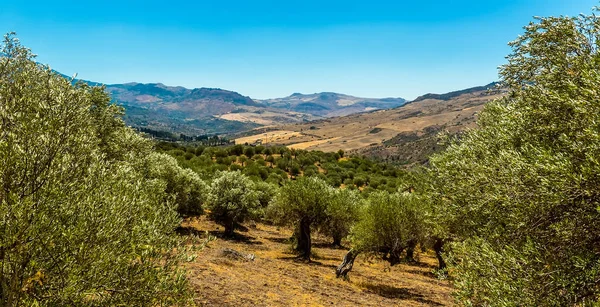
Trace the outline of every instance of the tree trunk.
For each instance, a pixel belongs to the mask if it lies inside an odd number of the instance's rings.
[[[235,222],[233,221],[226,221],[224,224],[224,230],[225,236],[230,237],[232,237],[234,234],[235,226]]]
[[[338,236],[334,236],[333,239],[333,246],[336,247],[341,247],[341,242],[342,238]]]
[[[414,251],[416,247],[417,243],[417,241],[415,240],[410,240],[407,245],[406,258],[407,261],[410,262],[415,262],[414,255]]]
[[[344,256],[343,261],[337,268],[336,271],[336,276],[337,278],[341,277],[345,279],[348,279],[347,275],[351,270],[353,266],[353,264],[356,258],[360,252],[354,249],[352,249]]]
[[[299,253],[300,257],[310,261],[311,251],[311,236],[310,227],[311,223],[307,218],[303,218],[300,223],[298,230],[297,243],[296,249]]]
[[[438,258],[439,268],[441,270],[445,270],[446,268],[446,264],[442,256],[444,243],[444,240],[439,238],[436,238],[436,240],[434,244],[434,250],[436,254],[437,260]]]

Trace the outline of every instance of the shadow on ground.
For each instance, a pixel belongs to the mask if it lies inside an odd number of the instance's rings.
[[[259,241],[254,237],[236,232],[231,236],[226,236],[223,232],[218,230],[204,231],[199,231],[193,227],[185,226],[181,226],[176,229],[177,234],[183,236],[187,236],[194,235],[200,237],[206,237],[207,232],[210,235],[226,241],[233,241],[251,245],[262,245],[263,243]]]
[[[438,302],[430,300],[426,298],[422,295],[418,293],[415,293],[408,289],[404,288],[400,288],[388,285],[382,284],[377,284],[367,282],[361,283],[358,285],[360,286],[368,291],[379,295],[383,297],[394,299],[411,300],[421,303],[426,304],[433,306],[442,306],[442,304]]]

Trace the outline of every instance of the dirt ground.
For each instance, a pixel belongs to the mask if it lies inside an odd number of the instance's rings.
[[[438,280],[432,272],[436,264],[435,258],[429,253],[419,254],[419,264],[402,264],[391,267],[386,262],[375,259],[368,259],[363,255],[358,256],[348,282],[335,277],[335,268],[341,261],[347,250],[343,248],[337,249],[331,247],[327,238],[317,237],[313,239],[313,258],[311,263],[300,261],[290,252],[290,245],[287,241],[291,235],[291,230],[262,224],[246,225],[247,229],[239,231],[235,239],[226,239],[221,236],[222,228],[203,217],[185,221],[182,225],[183,233],[192,233],[206,237],[207,233],[218,238],[197,253],[197,258],[186,264],[195,294],[195,300],[201,306],[438,306],[453,305],[450,293],[452,289],[447,281]],[[233,249],[244,255],[253,254],[254,260],[241,259],[225,256],[223,252],[225,248]]]

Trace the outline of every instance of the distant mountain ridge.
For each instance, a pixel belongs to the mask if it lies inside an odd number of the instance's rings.
[[[429,93],[418,97],[410,102],[416,102],[428,99],[433,99],[447,101],[465,94],[468,94],[478,92],[495,89],[499,84],[498,82],[493,82],[484,86],[480,86],[469,88],[462,90],[454,91],[443,94],[437,94]]]
[[[341,116],[380,109],[386,109],[398,107],[406,103],[406,100],[402,98],[364,98],[330,92],[320,92],[322,93],[307,94],[295,93],[287,97],[261,100],[259,101],[270,107],[292,111],[311,114],[316,116],[327,117]]]
[[[234,133],[262,126],[298,123],[324,118],[346,115],[375,110],[392,108],[407,103],[403,98],[387,98],[383,99],[361,98],[342,94],[327,92],[307,95],[295,93],[287,97],[262,100],[256,100],[237,92],[216,88],[198,88],[190,89],[180,86],[170,86],[160,83],[140,83],[134,82],[119,84],[103,84],[92,81],[74,79],[73,82],[82,81],[93,86],[104,85],[114,101],[126,109],[124,120],[131,126],[195,135],[200,134],[223,134]],[[56,71],[57,74],[69,79],[73,78]]]

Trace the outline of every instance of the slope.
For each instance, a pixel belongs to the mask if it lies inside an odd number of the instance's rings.
[[[267,130],[255,130],[253,134],[238,138],[236,143],[257,143],[269,142],[301,149],[332,151],[342,150],[352,153],[357,153],[402,164],[407,163],[424,162],[429,154],[440,149],[437,144],[437,134],[444,129],[453,134],[475,125],[476,116],[486,102],[501,97],[505,91],[492,85],[465,90],[451,95],[437,95],[431,94],[427,97],[411,102],[401,107],[396,108],[321,120],[300,124],[284,125]],[[287,137],[280,136],[283,131]]]

